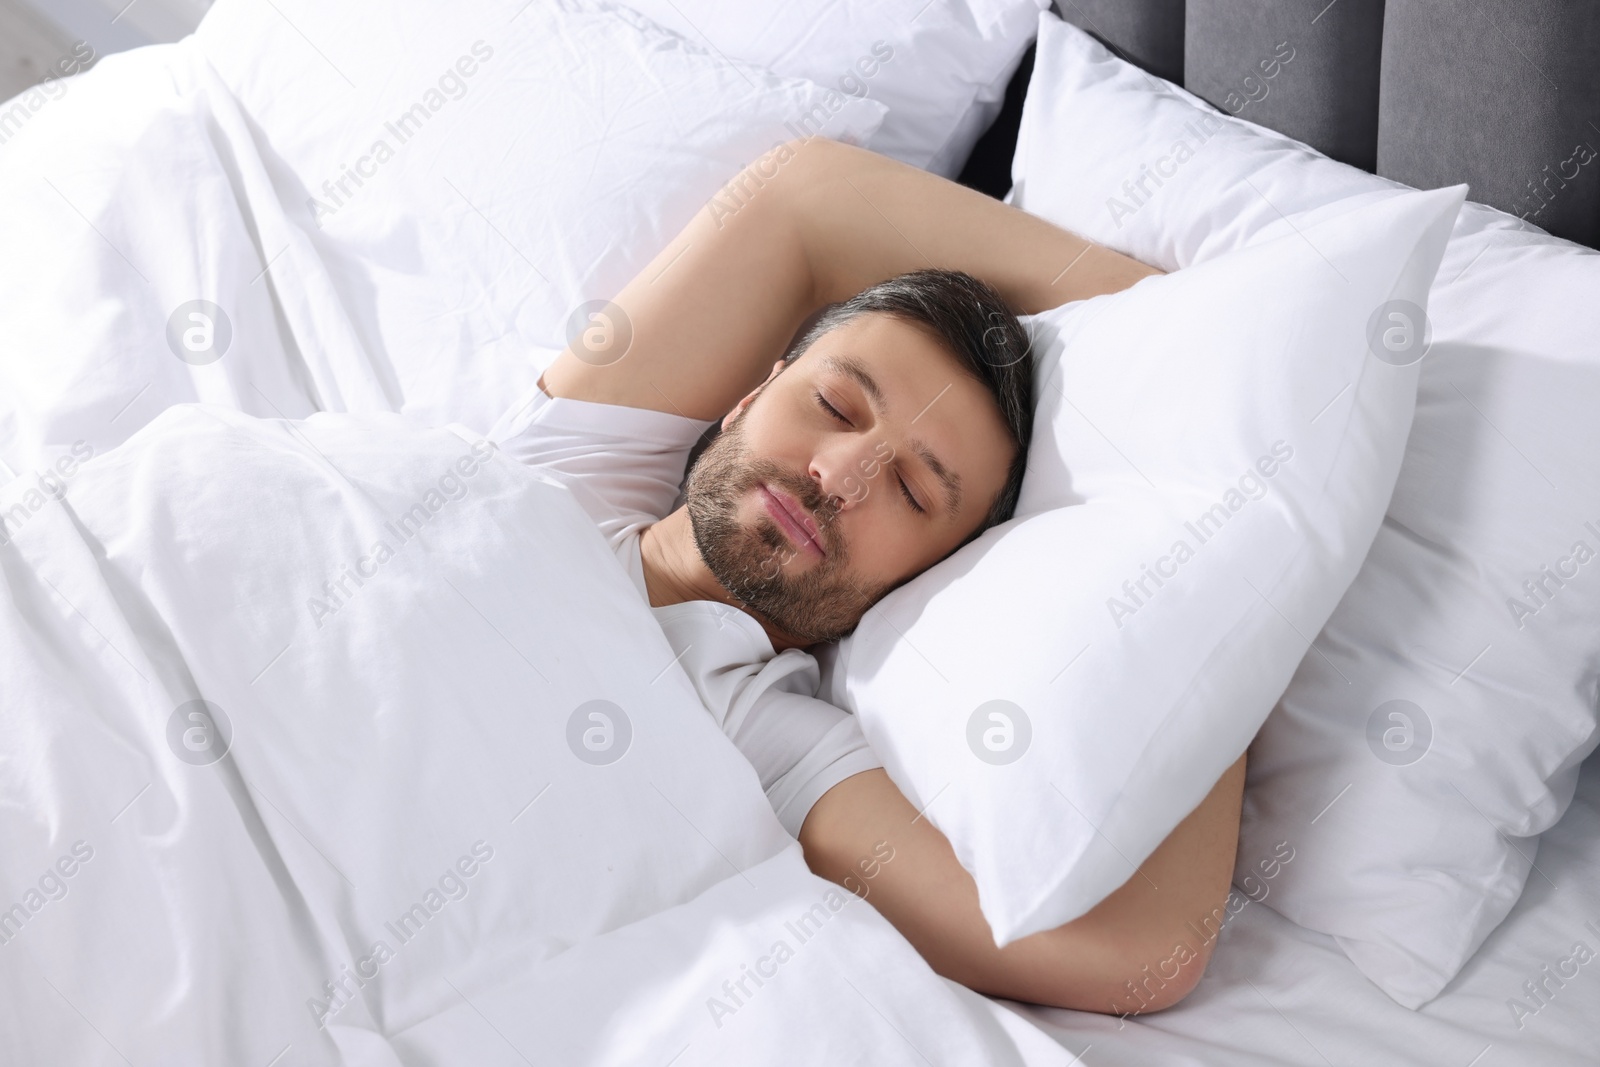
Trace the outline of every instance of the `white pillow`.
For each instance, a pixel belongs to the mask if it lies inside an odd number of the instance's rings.
[[[293,204],[354,334],[373,360],[392,366],[396,408],[426,424],[450,421],[486,428],[563,347],[584,303],[611,298],[746,164],[795,136],[790,127],[799,115],[818,115],[829,137],[863,144],[882,120],[885,107],[708,53],[627,8],[586,0],[485,0],[448,4],[417,0],[326,5],[290,0],[273,5],[223,0],[207,14],[196,39],[253,124],[282,201]]]
[[[1388,501],[1412,415],[1417,367],[1381,361],[1368,350],[1368,319],[1389,300],[1423,301],[1465,187],[1398,197],[1200,266],[1034,317],[1039,409],[1017,516],[886,597],[838,648],[829,695],[855,711],[892,777],[946,835],[976,880],[983,912],[999,944],[1078,918],[1123,883],[1244,751],[1360,565]]]
[[[828,88],[882,102],[890,112],[866,147],[952,179],[960,172],[974,144],[997,114],[1010,78],[1035,34],[1039,13],[1049,7],[1046,0],[664,0],[622,0],[654,20],[722,55],[762,65],[782,75],[806,78]]]
[[[1183,89],[1116,58],[1088,34],[1046,12],[1039,19],[1039,44],[1014,154],[1009,202],[1168,272],[1243,245],[1271,224],[1286,231],[1285,216],[1334,203],[1348,209],[1358,195],[1381,196],[1410,188],[1333,161],[1283,135],[1219,111]]]
[[[1356,964],[1397,1001],[1415,1009],[1437,995],[1506,914],[1528,878],[1538,834],[1556,822],[1571,801],[1579,764],[1597,745],[1596,679],[1600,671],[1600,486],[1600,358],[1593,341],[1600,332],[1600,256],[1495,210],[1469,202],[1462,210],[1428,301],[1432,343],[1422,361],[1417,413],[1389,513],[1357,578],[1252,747],[1237,869],[1243,878],[1283,840],[1296,848],[1296,862],[1276,881],[1271,904],[1294,921],[1334,936]],[[1165,267],[1186,266],[1404,191],[1405,187],[1337,163],[1281,135],[1230,117],[1111,56],[1084,33],[1045,16],[1013,174],[1017,204],[1068,228]],[[1129,214],[1113,209],[1125,183],[1203,133],[1207,140]]]

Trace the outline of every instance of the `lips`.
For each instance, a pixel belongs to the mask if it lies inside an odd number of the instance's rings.
[[[799,546],[814,551],[820,556],[826,556],[816,525],[805,512],[804,508],[793,498],[780,490],[774,490],[764,485],[758,485],[769,513],[784,527],[789,539]]]

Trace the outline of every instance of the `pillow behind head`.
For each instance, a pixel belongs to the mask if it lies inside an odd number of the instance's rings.
[[[827,696],[854,710],[892,777],[947,836],[977,883],[984,913],[1000,945],[1079,917],[1124,882],[1244,751],[1358,568],[1387,505],[1414,410],[1416,365],[1368,342],[1373,324],[1390,312],[1419,314],[1465,188],[1402,195],[1173,275],[1150,277],[1125,290],[1034,316],[1039,398],[1029,466],[1016,516],[884,598],[837,651]]]
[[[857,97],[882,103],[889,111],[866,145],[873,150],[952,179],[960,172],[973,147],[998,114],[1008,82],[1037,31],[1039,13],[1049,6],[1046,0],[693,0],[622,0],[656,22],[724,57],[759,65],[779,75],[807,79],[830,91],[832,97]]]

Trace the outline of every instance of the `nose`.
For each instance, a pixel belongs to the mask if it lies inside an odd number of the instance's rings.
[[[869,477],[882,464],[877,462],[871,444],[858,435],[838,435],[818,449],[807,471],[824,499],[824,510],[839,514],[859,506],[869,495]]]

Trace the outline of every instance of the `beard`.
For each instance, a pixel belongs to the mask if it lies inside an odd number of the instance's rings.
[[[864,591],[848,572],[849,556],[833,522],[839,510],[822,496],[812,478],[797,479],[771,461],[750,454],[741,427],[749,406],[703,450],[685,482],[685,502],[699,556],[715,578],[734,598],[773,625],[803,643],[835,641],[852,632],[865,612],[890,589],[886,585]],[[750,526],[739,523],[738,506],[753,487],[763,483],[788,493],[808,511],[818,527],[817,539],[826,554],[814,567],[798,574],[787,574],[783,565],[806,550],[791,544],[778,524],[763,509]]]

